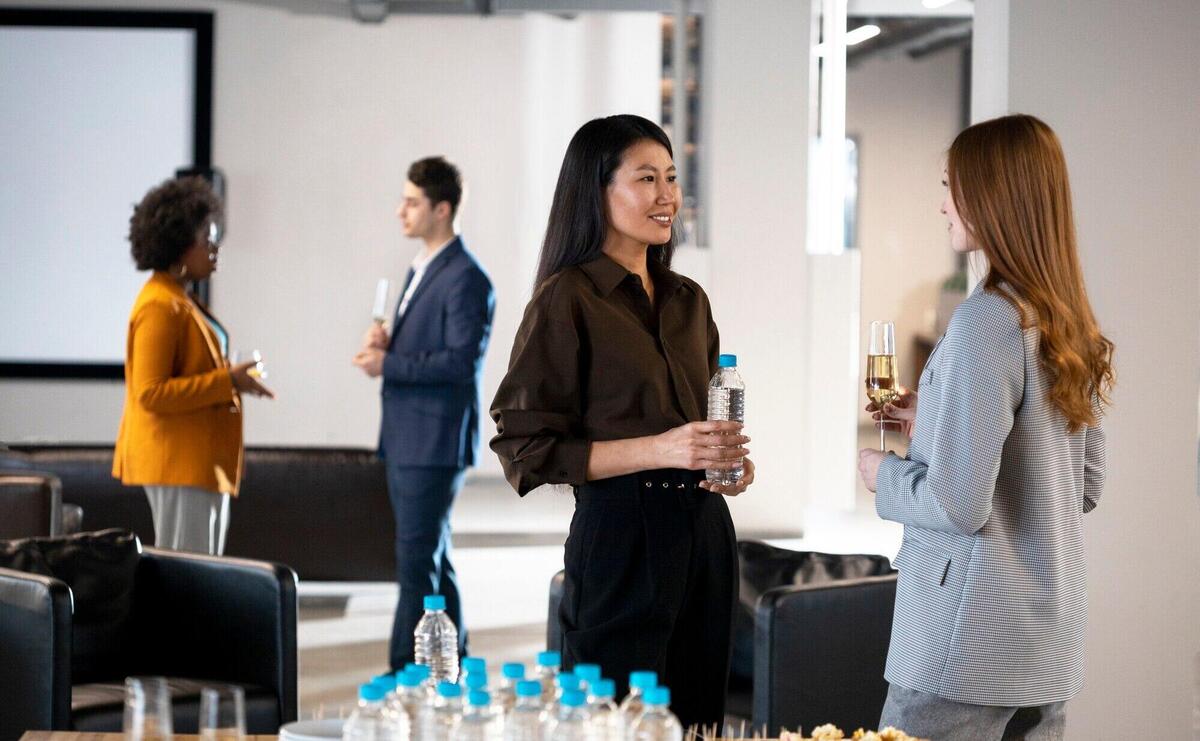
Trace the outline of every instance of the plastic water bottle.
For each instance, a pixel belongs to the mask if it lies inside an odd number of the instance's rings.
[[[360,688],[358,705],[344,724],[342,735],[343,741],[405,741],[407,737],[406,729],[402,729],[398,721],[385,705],[386,689],[383,685],[372,683],[363,684]]]
[[[629,693],[619,706],[626,734],[630,735],[635,724],[644,710],[645,705],[644,700],[645,692],[657,686],[657,673],[652,671],[635,671],[630,674],[629,683],[630,689]]]
[[[402,713],[407,717],[409,727],[413,734],[414,741],[419,734],[419,727],[422,711],[428,701],[429,697],[426,687],[422,684],[422,676],[419,672],[403,671],[396,674],[397,684],[395,694],[389,701],[389,705],[395,713]]]
[[[500,730],[497,724],[497,718],[492,708],[489,693],[483,690],[472,690],[468,696],[468,706],[459,721],[452,729],[450,735],[450,741],[500,741]]]
[[[737,355],[721,354],[718,363],[719,369],[709,383],[708,400],[708,420],[744,422],[744,406],[745,386],[737,371]],[[743,467],[740,463],[735,469],[710,469],[706,471],[706,477],[709,482],[727,485],[737,484],[743,477]]]
[[[580,678],[580,687],[585,693],[589,692],[590,684],[601,679],[601,667],[597,664],[585,663],[581,663],[575,665],[571,672]]]
[[[625,735],[623,720],[620,711],[614,702],[615,686],[613,681],[609,679],[600,679],[589,682],[588,707],[593,741],[622,741]]]
[[[541,683],[543,695],[543,705],[549,705],[554,701],[557,685],[557,678],[561,664],[561,654],[557,651],[545,651],[537,654],[537,666],[536,679]]]
[[[518,663],[505,663],[502,667],[502,674],[500,683],[493,695],[494,702],[501,713],[507,713],[516,703],[516,684],[525,679],[525,665]]]
[[[414,632],[415,652],[416,663],[430,667],[430,679],[434,682],[447,681],[453,683],[459,680],[458,635],[456,627],[445,612],[445,597],[441,595],[429,595],[424,598],[425,613],[418,623]]]
[[[556,678],[556,688],[552,701],[547,707],[549,714],[553,717],[557,717],[558,711],[560,707],[562,699],[566,692],[573,691],[580,691],[583,695],[579,677],[572,672],[560,672]],[[584,696],[586,702],[586,693]]]
[[[415,674],[420,678],[422,685],[426,688],[428,697],[431,699],[436,695],[436,682],[432,680],[431,675],[430,667],[423,664],[411,663],[407,663],[403,671]]]
[[[473,672],[482,674],[486,677],[487,671],[487,664],[485,658],[474,656],[470,656],[462,659],[462,671],[464,675],[469,674]]]
[[[682,727],[678,719],[669,709],[670,691],[664,687],[656,687],[647,691],[645,695],[645,710],[633,728],[631,741],[682,741]]]
[[[467,672],[464,683],[468,692],[473,691],[486,691],[488,686],[487,675],[478,671]]]
[[[422,738],[426,741],[449,741],[450,732],[459,721],[462,714],[462,689],[459,685],[444,681],[438,684],[437,695],[432,704],[426,708],[421,726]]]
[[[542,699],[542,688],[540,682],[533,680],[523,680],[516,683],[516,698],[514,706],[505,714],[503,730],[503,741],[543,741],[547,716]]]
[[[586,703],[586,698],[583,692],[577,689],[569,689],[562,692],[554,718],[548,725],[546,741],[590,741],[590,726]]]

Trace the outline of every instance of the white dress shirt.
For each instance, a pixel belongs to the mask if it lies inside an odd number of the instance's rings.
[[[443,250],[458,238],[457,234],[432,252],[421,250],[414,258],[411,264],[414,274],[403,295],[398,311],[398,316],[403,316],[417,288],[421,281],[427,267]]]

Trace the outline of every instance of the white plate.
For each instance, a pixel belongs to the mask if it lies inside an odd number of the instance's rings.
[[[280,728],[279,735],[281,741],[329,741],[329,739],[341,739],[344,720],[334,718],[330,719],[296,721],[286,724]]]

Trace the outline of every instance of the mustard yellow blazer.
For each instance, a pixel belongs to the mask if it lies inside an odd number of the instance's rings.
[[[126,392],[123,415],[116,442],[112,475],[128,485],[192,486],[236,496],[243,468],[243,449],[241,399],[233,384],[218,338],[201,311],[174,278],[164,272],[154,272],[147,281],[134,304],[129,321],[125,367]]]

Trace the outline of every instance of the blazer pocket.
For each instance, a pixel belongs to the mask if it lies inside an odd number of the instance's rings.
[[[905,541],[893,564],[900,570],[915,578],[923,584],[941,586],[945,585],[952,561],[951,556],[940,550],[915,541]]]

